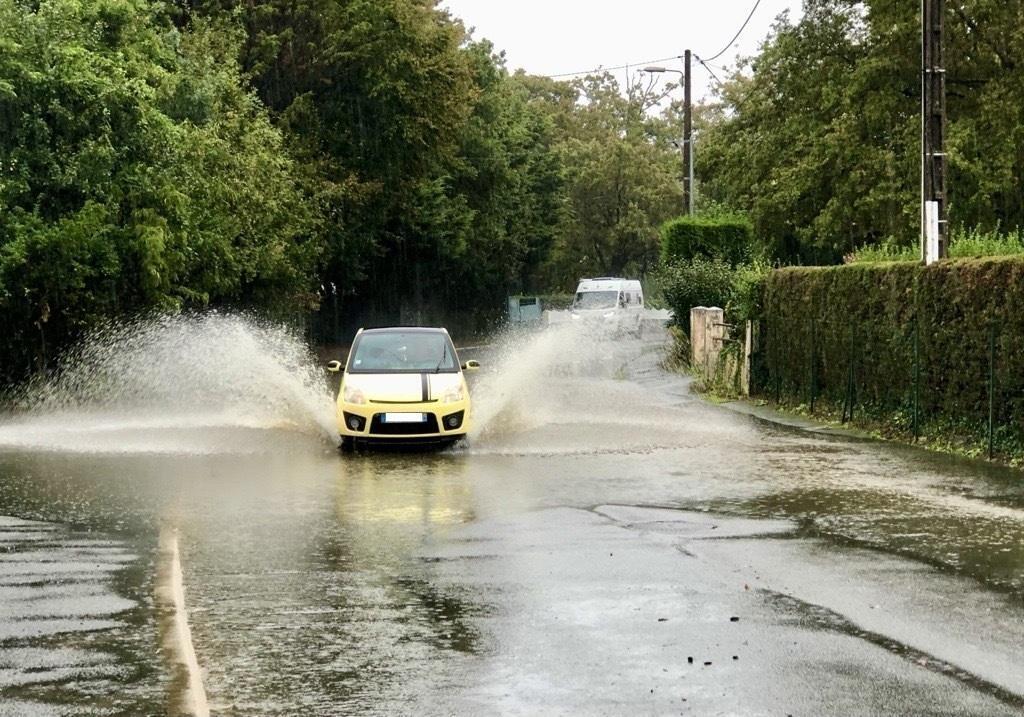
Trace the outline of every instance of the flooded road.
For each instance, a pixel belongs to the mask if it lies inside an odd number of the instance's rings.
[[[582,347],[577,336],[521,337],[476,355],[487,369],[472,388],[481,430],[465,446],[440,454],[339,454],[325,434],[322,396],[271,365],[252,378],[252,389],[263,397],[250,412],[237,397],[245,374],[232,375],[230,391],[214,391],[216,377],[173,365],[166,370],[190,389],[161,413],[148,388],[117,392],[116,413],[59,401],[0,428],[0,715],[224,715],[461,714],[1014,715],[1024,711],[1024,498],[1023,474],[888,445],[781,427],[691,397],[687,380],[659,369],[662,336]],[[206,704],[197,704],[168,593],[167,535],[177,541],[188,631]]]

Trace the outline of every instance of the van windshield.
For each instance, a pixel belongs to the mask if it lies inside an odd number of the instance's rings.
[[[599,309],[616,308],[618,297],[618,291],[592,291],[590,292],[578,292],[573,303],[573,308],[578,309]]]
[[[352,373],[452,372],[457,371],[455,355],[447,336],[441,333],[417,332],[388,332],[384,333],[365,333],[359,336],[355,344],[348,370]]]

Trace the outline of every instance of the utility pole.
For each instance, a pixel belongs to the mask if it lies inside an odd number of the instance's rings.
[[[683,140],[681,150],[683,157],[683,213],[690,216],[693,212],[694,190],[694,176],[692,124],[692,76],[691,65],[692,53],[688,48],[684,54],[685,71],[681,71],[658,66],[649,66],[644,68],[643,72],[656,73],[674,72],[681,75],[684,92]]]
[[[693,149],[692,126],[692,99],[691,94],[692,86],[691,52],[688,48],[684,54],[684,130],[683,145],[684,177],[683,183],[684,193],[684,213],[688,215],[693,214]]]
[[[948,256],[947,185],[947,166],[945,148],[946,102],[943,42],[945,0],[921,0],[922,42],[922,95],[921,120],[922,124],[921,205],[921,254],[926,261]],[[937,251],[929,252],[929,241],[933,236],[937,243]]]

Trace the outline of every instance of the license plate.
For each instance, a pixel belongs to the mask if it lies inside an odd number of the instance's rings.
[[[383,417],[383,423],[422,423],[426,421],[426,415],[422,413],[385,413]]]

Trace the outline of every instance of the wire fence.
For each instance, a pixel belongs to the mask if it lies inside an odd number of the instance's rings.
[[[989,458],[1000,452],[1017,452],[1024,443],[1024,359],[1016,349],[1022,339],[997,321],[986,321],[982,331],[951,332],[959,337],[955,361],[945,354],[938,362],[936,352],[948,352],[949,338],[926,335],[916,314],[897,325],[884,316],[872,321],[813,312],[799,320],[764,320],[759,323],[753,363],[754,392],[779,404],[804,406],[812,415],[827,413],[846,424],[857,421],[884,423],[887,428],[918,441],[928,428],[956,437],[982,441]]]

